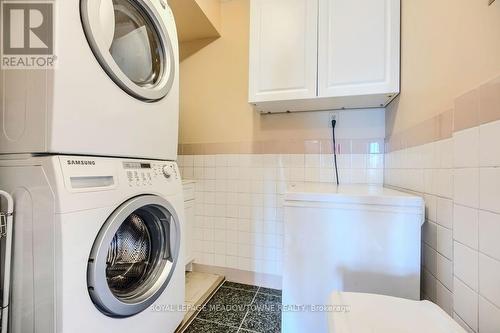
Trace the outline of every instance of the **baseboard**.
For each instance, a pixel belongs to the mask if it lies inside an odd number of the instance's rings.
[[[282,289],[282,277],[278,275],[274,275],[241,270],[223,267],[213,266],[199,264],[193,263],[193,271],[215,274],[225,276],[227,281],[260,286],[263,287],[277,289]]]
[[[209,287],[194,303],[191,303],[186,301],[186,305],[191,305],[191,307],[186,313],[183,320],[177,329],[175,333],[180,333],[185,331],[196,317],[201,310],[201,309],[214,295],[223,283],[225,280],[224,276],[220,276],[215,279],[213,283]],[[208,275],[206,272],[199,272],[204,273]]]

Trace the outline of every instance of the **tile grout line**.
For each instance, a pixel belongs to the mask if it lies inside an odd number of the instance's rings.
[[[248,329],[239,329],[237,332],[237,333],[243,330],[246,332],[251,333],[260,333],[262,332],[255,331]]]
[[[232,328],[239,329],[239,328],[234,326],[223,324],[219,322],[211,320],[209,320],[201,318],[195,318],[195,320],[197,320],[209,323],[215,324],[221,326]]]
[[[242,322],[241,322],[239,327],[237,333],[241,331],[242,327],[243,324],[250,310],[251,305],[253,304],[256,298],[261,287],[259,286],[250,304],[249,303],[249,307],[246,312],[244,317],[243,318]]]
[[[475,332],[475,330],[470,327],[468,322],[461,317],[461,315],[454,311],[454,310],[453,308],[453,313],[466,325],[468,329],[469,329],[473,332]]]

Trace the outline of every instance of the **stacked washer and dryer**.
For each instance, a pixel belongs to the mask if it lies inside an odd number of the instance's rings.
[[[43,70],[2,70],[0,80],[2,106],[0,152],[0,188],[12,193],[15,203],[11,296],[10,301],[9,333],[139,332],[173,332],[182,320],[184,299],[183,234],[183,201],[181,181],[176,163],[179,107],[177,35],[173,15],[165,0],[65,0],[54,2],[56,68]]]

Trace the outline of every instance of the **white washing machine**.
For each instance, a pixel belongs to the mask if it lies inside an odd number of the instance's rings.
[[[118,332],[122,333],[153,332],[173,333],[184,316],[183,201],[182,187],[176,163],[159,161],[71,156],[26,157],[26,159],[4,159],[0,161],[0,187],[13,195],[15,203],[12,280],[9,332],[18,333]]]
[[[58,0],[52,2],[54,10],[54,53],[57,58],[53,69],[0,70],[1,129],[0,153],[43,153],[133,157],[170,160],[175,160],[177,156],[179,99],[178,81],[179,65],[177,34],[173,15],[165,0]]]

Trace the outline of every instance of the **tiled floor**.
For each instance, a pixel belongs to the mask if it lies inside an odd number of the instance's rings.
[[[225,282],[192,323],[185,332],[192,333],[281,333],[281,291],[277,290],[260,287],[229,282]]]

